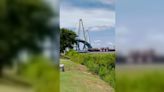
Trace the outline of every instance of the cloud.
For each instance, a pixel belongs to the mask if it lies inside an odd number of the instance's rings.
[[[109,42],[105,43],[108,45],[113,46],[113,43]]]
[[[110,4],[115,4],[116,0],[100,0],[102,3],[112,5]]]
[[[127,53],[132,50],[137,49],[135,50],[140,50],[153,49],[157,51],[157,53],[164,53],[164,49],[161,47],[164,47],[164,40],[163,42],[164,36],[164,32],[156,31],[159,29],[151,28],[151,27],[144,30],[146,31],[136,29],[126,26],[121,26],[116,29],[116,42],[118,51],[125,53]]]
[[[100,43],[102,41],[100,40],[95,40],[94,43]]]
[[[114,10],[115,7],[113,6],[115,6],[113,2],[115,0],[68,0],[70,1],[66,0],[62,0],[61,2],[61,6],[65,6],[64,7],[68,6],[72,6],[78,8],[89,9],[93,9],[98,8],[101,9],[99,8],[104,9],[110,10],[108,9],[113,10]]]
[[[106,31],[111,29],[114,28],[115,25],[113,24],[110,24],[106,25],[101,25],[90,27],[87,28],[88,31]]]
[[[100,29],[100,26],[107,26],[111,27],[115,26],[115,13],[114,11],[106,10],[98,9],[90,10],[77,8],[71,7],[64,7],[66,8],[61,8],[60,13],[60,25],[61,27],[72,28],[78,27],[78,22],[80,18],[82,18],[84,23],[85,28],[94,27],[98,27],[98,25]]]
[[[92,44],[93,47],[100,47],[102,42],[101,40],[94,40]]]
[[[107,47],[112,48],[110,49],[115,49],[115,47],[114,43],[110,42],[111,41],[106,41],[105,43]]]
[[[92,44],[94,48],[95,47],[100,48],[105,47],[114,48],[114,44],[112,42],[108,41],[96,40],[94,40]]]

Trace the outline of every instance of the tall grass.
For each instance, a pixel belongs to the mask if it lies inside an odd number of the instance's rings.
[[[35,92],[59,92],[59,73],[58,66],[53,64],[53,62],[41,56],[34,56],[36,57],[32,57],[26,64],[22,65],[20,75],[29,80],[31,80],[32,83],[35,90]]]
[[[117,84],[116,87],[116,92],[163,92],[164,86],[164,74],[163,69],[154,70],[150,68],[149,70],[144,69],[144,66],[143,69],[139,69],[137,70],[134,65],[134,68],[129,68],[129,70],[127,70],[121,69],[116,71],[117,74],[116,79],[117,79],[116,84]]]
[[[71,51],[67,53],[67,57],[68,55],[71,59],[73,61],[77,63],[79,63],[88,67],[91,72],[100,76],[100,78],[107,82],[108,83],[112,86],[115,87],[115,54],[104,53],[104,54],[97,53],[87,54],[88,53],[80,54],[79,53],[72,51]]]

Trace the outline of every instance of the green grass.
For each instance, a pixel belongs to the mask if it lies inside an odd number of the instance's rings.
[[[0,92],[34,92],[32,89],[28,88],[21,87],[8,85],[0,84]]]
[[[0,78],[0,92],[34,92],[31,86],[29,86],[28,82],[25,81],[21,79],[18,79],[14,76],[12,76],[8,77],[8,75],[6,79],[6,76],[2,78]]]
[[[117,79],[116,84],[117,84],[116,87],[116,92],[163,92],[164,82],[164,65],[128,65],[130,66],[126,65],[122,66],[123,65],[119,65],[117,66],[116,75],[117,75],[116,78]]]
[[[81,53],[83,54],[79,53],[78,53],[74,51],[71,51],[66,54],[69,58],[70,56],[71,61],[84,65],[93,73],[97,75],[103,80],[109,84],[114,88],[115,88],[115,59],[116,55],[115,54],[107,53]]]
[[[14,70],[10,68],[11,69],[5,68],[3,72],[3,77],[0,78],[0,92],[34,92],[33,88],[30,82],[31,81],[26,80],[22,77],[19,76],[15,74],[15,70]]]
[[[61,63],[65,65],[65,72],[61,72],[60,75],[60,91],[63,92],[113,92],[113,88],[111,87],[97,76],[98,75],[94,75],[88,71],[88,69],[84,66],[73,62],[68,60],[61,60]]]
[[[7,67],[4,68],[4,74],[3,78],[0,78],[0,92],[59,92],[60,85],[59,82],[60,82],[59,77],[59,70],[58,65],[53,63],[53,61],[49,60],[49,59],[39,55],[29,58],[28,61],[25,63],[19,63],[19,66],[15,66],[15,68]]]
[[[36,56],[30,59],[29,60],[27,64],[23,65],[22,66],[20,75],[24,78],[30,80],[32,83],[33,89],[34,87],[35,92],[59,92],[59,84],[60,86],[59,81],[60,81],[59,78],[59,73],[58,66],[56,65],[50,60],[41,56]]]

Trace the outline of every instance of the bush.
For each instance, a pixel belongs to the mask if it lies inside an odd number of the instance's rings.
[[[32,81],[33,83],[34,89],[35,87],[36,92],[59,92],[59,73],[58,66],[54,64],[53,63],[53,62],[43,57],[39,56],[34,56],[36,57],[33,57],[29,60],[27,64],[23,65],[22,70],[21,68],[21,72],[20,74],[27,79]]]
[[[83,64],[83,65],[87,66],[92,73],[99,75],[101,79],[102,79],[108,83],[112,86],[115,87],[115,54],[105,54],[107,53],[102,54],[98,54],[94,53],[95,54],[88,54],[86,53],[80,54],[76,52],[72,51],[70,53],[69,51],[67,55],[71,58],[71,60],[77,63]]]

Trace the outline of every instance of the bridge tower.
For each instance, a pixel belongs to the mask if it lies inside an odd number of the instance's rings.
[[[92,47],[90,44],[90,40],[89,31],[87,30],[85,30],[83,21],[81,18],[79,21],[78,27],[78,31],[77,35],[78,35],[77,39],[76,50],[79,51],[85,51],[89,48],[93,48]],[[80,48],[81,46],[80,42],[81,44],[82,42],[83,47],[82,45],[82,48]]]

